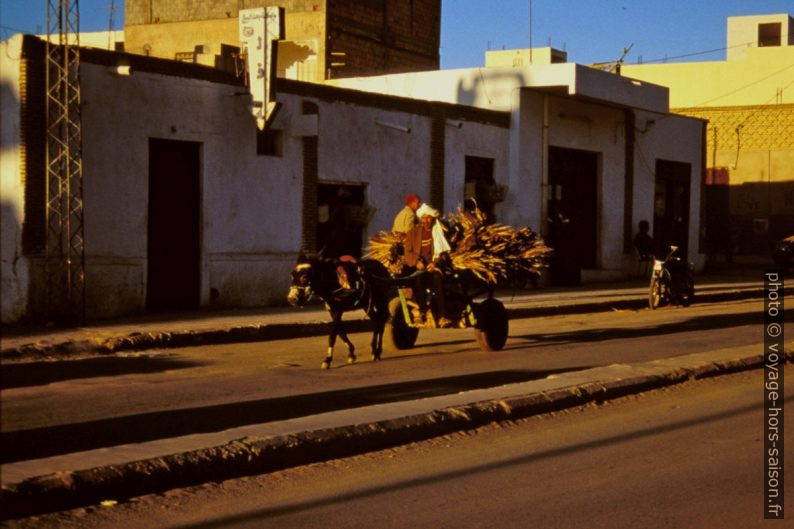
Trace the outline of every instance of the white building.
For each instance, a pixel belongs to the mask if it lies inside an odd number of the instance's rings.
[[[669,113],[667,88],[569,63],[558,63],[560,55],[543,50],[531,67],[520,61],[511,66],[413,73],[329,81],[336,86],[507,112],[511,113],[507,166],[499,178],[510,190],[504,202],[497,206],[497,219],[511,224],[532,226],[546,236],[564,262],[582,269],[582,279],[615,278],[631,270],[633,263],[632,240],[640,220],[648,220],[660,245],[676,244],[687,251],[688,257],[700,267],[700,209],[703,174],[705,122]],[[571,221],[559,235],[548,219],[561,211]]]
[[[443,211],[452,211],[467,194],[476,194],[501,222],[529,226],[559,240],[558,252],[583,281],[623,276],[636,270],[630,243],[639,220],[653,218],[654,208],[674,207],[669,238],[689,250],[689,259],[702,263],[698,240],[703,154],[703,121],[667,113],[667,90],[566,63],[521,69],[471,69],[350,80],[346,88],[279,80],[276,87],[280,110],[271,128],[260,134],[248,109],[251,99],[239,78],[199,65],[98,50],[81,52],[86,311],[91,320],[171,307],[252,306],[282,303],[298,250],[325,247],[356,253],[368,236],[388,228],[406,193],[415,192]],[[43,45],[37,38],[17,36],[1,45],[2,117],[0,164],[2,171],[2,321],[13,321],[39,313],[43,304],[43,142],[38,134],[42,123]],[[561,233],[545,221],[554,211],[570,218]],[[654,202],[654,190],[669,189],[668,203]],[[129,75],[119,75],[120,64],[129,66]]]

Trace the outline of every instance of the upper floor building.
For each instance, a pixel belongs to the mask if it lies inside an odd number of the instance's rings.
[[[726,61],[711,61],[641,64],[623,64],[622,75],[670,87],[670,108],[713,107],[779,104],[794,104],[794,35],[791,30],[794,25],[794,19],[785,13],[770,15],[736,16],[727,18]]]
[[[412,71],[439,69],[441,0],[221,0],[210,2],[197,2],[190,0],[126,0],[125,5],[125,51],[132,53],[205,64],[229,70],[234,69],[234,58],[239,52],[238,14],[241,9],[276,6],[285,7],[285,39],[279,43],[277,69],[279,77],[308,81],[319,81],[335,78]]]

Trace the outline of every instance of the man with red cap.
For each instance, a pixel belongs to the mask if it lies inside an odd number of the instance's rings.
[[[406,233],[412,229],[417,223],[416,211],[421,204],[421,200],[419,196],[415,194],[408,194],[405,200],[406,205],[397,215],[394,221],[392,229],[393,232]]]
[[[404,242],[404,261],[406,265],[424,273],[418,276],[418,287],[415,292],[422,313],[426,314],[428,303],[426,292],[432,292],[431,310],[437,327],[447,327],[452,323],[446,316],[446,310],[443,286],[443,273],[439,268],[438,264],[443,255],[448,253],[451,249],[444,233],[444,229],[439,221],[440,213],[429,205],[423,204],[417,209],[416,214],[420,222],[407,233]]]

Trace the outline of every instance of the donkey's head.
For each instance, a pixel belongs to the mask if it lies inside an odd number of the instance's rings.
[[[314,293],[312,289],[313,262],[301,252],[294,268],[291,273],[291,283],[287,297],[287,301],[293,306],[304,306],[310,300]]]

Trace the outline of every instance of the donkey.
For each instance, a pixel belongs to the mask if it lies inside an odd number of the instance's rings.
[[[383,332],[389,316],[388,309],[389,293],[388,270],[377,260],[365,259],[356,262],[353,258],[330,259],[319,256],[308,257],[301,253],[291,274],[291,283],[287,299],[292,306],[304,306],[315,294],[324,302],[332,320],[332,327],[329,335],[327,354],[320,367],[328,370],[333,360],[333,349],[338,335],[348,347],[348,363],[356,362],[355,347],[348,337],[342,322],[342,316],[344,312],[362,309],[375,322],[371,344],[373,361],[379,361],[381,357]]]

